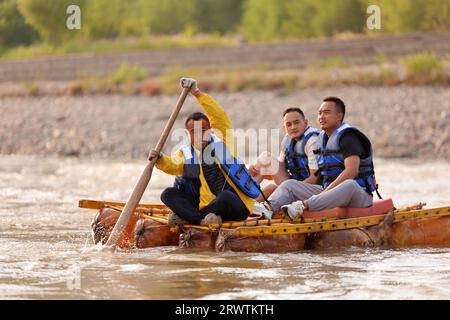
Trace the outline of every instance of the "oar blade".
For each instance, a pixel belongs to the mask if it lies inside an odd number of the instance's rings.
[[[132,193],[128,199],[117,222],[116,223],[107,242],[104,246],[114,248],[122,236],[129,222],[131,217],[134,213],[140,201],[151,178],[154,165],[154,162],[149,162],[145,168],[139,179],[136,184]]]

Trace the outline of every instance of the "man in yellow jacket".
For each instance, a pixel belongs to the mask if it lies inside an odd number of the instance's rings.
[[[150,154],[150,158],[159,157],[156,167],[168,174],[177,175],[175,186],[165,189],[161,195],[161,201],[175,213],[169,216],[169,225],[189,223],[193,224],[208,225],[214,223],[222,224],[222,220],[232,220],[236,221],[245,220],[252,211],[254,204],[254,198],[245,193],[243,185],[230,177],[230,171],[216,158],[213,140],[224,144],[233,157],[237,157],[234,146],[234,136],[232,124],[228,116],[221,106],[209,95],[200,91],[196,80],[188,78],[181,78],[181,84],[182,88],[190,88],[190,93],[195,97],[205,113],[197,112],[188,116],[185,123],[185,128],[189,137],[190,145],[186,146],[171,156],[163,154],[158,154],[153,150]],[[192,162],[194,158],[198,163]]]

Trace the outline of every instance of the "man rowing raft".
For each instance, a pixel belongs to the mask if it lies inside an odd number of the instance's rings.
[[[189,139],[189,144],[184,146],[173,155],[158,154],[155,150],[151,151],[149,158],[158,157],[156,167],[168,174],[177,175],[174,186],[164,190],[161,196],[162,202],[172,210],[169,219],[169,225],[193,224],[207,226],[211,224],[221,224],[223,220],[231,220],[238,221],[245,220],[253,210],[254,200],[260,193],[259,185],[248,172],[244,164],[237,159],[234,146],[234,136],[232,123],[224,109],[209,95],[200,91],[196,80],[188,78],[181,78],[181,84],[182,88],[190,88],[190,93],[195,97],[205,113],[197,112],[190,114],[184,123]]]
[[[166,189],[160,197],[169,208],[159,205],[142,205],[139,209],[131,209],[130,222],[125,224],[120,220],[137,193],[133,192],[128,203],[84,200],[80,201],[80,207],[100,209],[92,224],[93,240],[108,245],[117,226],[126,226],[126,230],[116,238],[118,246],[143,248],[178,244],[183,247],[214,248],[218,251],[228,250],[251,252],[286,252],[302,250],[306,248],[323,248],[356,245],[371,246],[388,245],[403,246],[448,243],[448,215],[450,211],[448,207],[422,211],[423,203],[394,211],[392,198],[373,203],[372,192],[377,190],[374,174],[371,143],[363,133],[343,122],[345,114],[345,104],[337,97],[324,98],[319,110],[319,120],[322,130],[318,136],[318,148],[314,153],[317,158],[317,170],[308,164],[308,169],[298,163],[288,170],[291,179],[284,181],[270,197],[274,210],[283,208],[294,224],[288,227],[285,220],[271,220],[235,222],[219,228],[210,224],[220,224],[222,220],[244,220],[252,210],[258,211],[253,199],[257,197],[262,190],[233,152],[234,136],[230,120],[220,105],[206,94],[201,93],[194,79],[182,79],[183,92],[156,148],[161,151],[163,143],[186,96],[190,92],[195,96],[207,114],[193,113],[186,119],[185,126],[190,141],[172,156],[163,155],[156,151],[151,151],[149,157],[152,161],[146,167],[134,190],[143,189],[145,181],[156,161],[160,169],[177,176],[174,187]],[[303,135],[289,143],[283,142],[285,156],[302,141],[306,155],[306,141],[307,130],[305,125]],[[185,223],[209,225],[209,229],[187,226],[183,230],[167,227]],[[315,220],[306,224],[297,223],[298,217],[302,217],[304,210],[326,212],[308,212],[306,218]],[[305,183],[314,175],[321,179],[321,186]],[[286,130],[291,138],[301,130]],[[295,110],[284,113],[298,116],[303,116]],[[317,220],[330,217],[333,221],[317,222]],[[299,154],[295,151],[291,156],[292,161]],[[351,207],[327,210],[336,207]],[[431,235],[424,238],[423,233]]]

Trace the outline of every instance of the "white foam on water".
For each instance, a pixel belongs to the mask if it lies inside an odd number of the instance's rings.
[[[125,272],[133,273],[138,272],[144,271],[144,270],[148,269],[148,267],[142,264],[128,264],[124,265],[121,265],[120,267],[120,271]]]
[[[181,274],[195,273],[202,272],[210,270],[209,268],[181,268],[179,269],[171,270],[167,270],[158,272],[158,274],[170,275]]]
[[[254,278],[260,279],[264,278],[273,279],[277,278],[278,279],[285,277],[281,269],[276,268],[272,268],[256,270],[251,268],[245,269],[247,268],[224,267],[214,267],[213,270],[221,274],[230,274],[245,279],[256,279]]]

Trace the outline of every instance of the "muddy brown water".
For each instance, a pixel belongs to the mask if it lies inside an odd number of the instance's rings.
[[[156,248],[112,254],[107,252],[84,252],[86,248],[92,248],[89,226],[95,212],[78,208],[77,203],[80,198],[126,200],[145,164],[141,161],[126,162],[44,157],[0,156],[0,299],[252,299],[450,299],[450,248],[417,248],[397,249],[349,248],[341,250],[313,251],[285,254],[220,253],[193,251],[186,252],[175,247]],[[398,160],[376,159],[377,173],[383,195],[392,197],[397,207],[419,201],[428,202],[428,207],[450,205],[450,163],[443,161],[421,163],[416,160]],[[143,201],[148,202],[158,201],[160,191],[174,179],[156,170]]]

